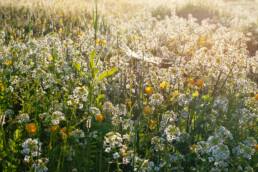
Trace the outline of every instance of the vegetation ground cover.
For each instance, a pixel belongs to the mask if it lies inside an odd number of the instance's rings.
[[[0,171],[151,171],[257,171],[258,149],[257,140],[258,86],[258,3],[254,1],[237,1],[185,0],[181,1],[169,0],[128,0],[100,0],[96,1],[70,0],[21,0],[5,1],[1,0],[0,5],[0,149]]]

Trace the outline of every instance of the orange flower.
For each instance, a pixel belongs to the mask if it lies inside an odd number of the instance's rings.
[[[74,131],[70,131],[69,134],[69,136],[73,135]]]
[[[194,79],[191,78],[189,82],[192,86],[195,82]]]
[[[103,115],[99,114],[98,114],[95,119],[97,120],[95,121],[102,122],[103,120]]]
[[[68,132],[67,131],[67,127],[64,127],[60,130],[64,133]]]
[[[146,88],[146,93],[150,95],[151,93],[152,95],[152,89],[149,87]]]
[[[196,84],[197,84],[199,90],[203,89],[203,87],[204,81],[202,79],[198,79]]]
[[[0,91],[4,89],[4,85],[0,83]]]
[[[258,144],[257,144],[254,149],[256,150],[254,151],[258,151]]]
[[[58,129],[58,125],[54,125],[56,126],[53,126],[49,128],[52,132],[56,132]]]
[[[258,100],[258,94],[256,94],[254,98],[257,102]]]
[[[36,133],[36,127],[34,123],[32,123],[28,124],[28,126],[26,128],[27,132],[30,133]]]

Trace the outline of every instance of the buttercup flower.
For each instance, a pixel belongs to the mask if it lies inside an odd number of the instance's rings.
[[[36,133],[36,125],[33,123],[31,123],[27,125],[26,129],[28,133],[32,134]]]

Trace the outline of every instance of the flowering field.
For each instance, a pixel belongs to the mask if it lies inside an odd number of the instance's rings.
[[[6,172],[17,171],[41,171],[97,172],[130,171],[144,172],[201,171],[258,171],[258,145],[257,141],[258,123],[258,1],[203,0],[47,0],[0,0],[0,171]]]

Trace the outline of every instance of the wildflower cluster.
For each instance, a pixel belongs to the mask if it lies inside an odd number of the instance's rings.
[[[0,40],[0,171],[59,171],[205,171],[257,171],[256,162],[258,149],[257,140],[258,88],[258,61],[257,44],[258,40],[256,7],[248,8],[248,4],[255,4],[255,2],[249,2],[235,8],[229,5],[231,2],[204,0],[184,0],[171,3],[166,0],[156,1],[145,0],[133,1],[96,1],[93,9],[92,1],[66,0],[57,1],[45,0],[37,0],[37,3],[14,0],[9,4],[7,0],[0,5]]]

